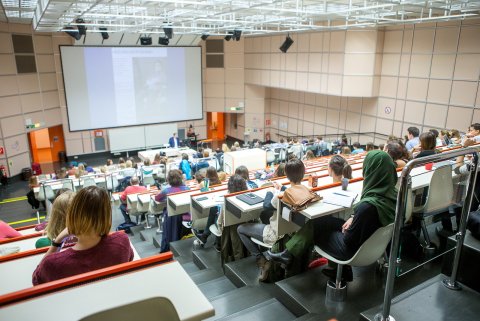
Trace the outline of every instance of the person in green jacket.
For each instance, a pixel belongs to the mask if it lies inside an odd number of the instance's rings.
[[[280,253],[267,252],[271,258],[288,266],[295,258],[300,257],[315,244],[334,257],[343,260],[349,260],[364,242],[380,227],[388,225],[394,221],[397,193],[395,186],[397,181],[397,175],[392,158],[385,151],[375,150],[368,153],[363,164],[363,187],[360,200],[354,207],[354,214],[346,221],[335,217],[329,216],[310,221],[295,234],[286,244],[286,250]],[[351,281],[353,277],[351,267],[345,266],[341,277],[346,281]],[[332,269],[324,269],[322,272],[334,280],[336,272]]]

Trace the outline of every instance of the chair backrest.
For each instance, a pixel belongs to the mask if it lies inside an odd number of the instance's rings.
[[[112,174],[108,175],[106,179],[107,179],[106,186],[107,186],[107,190],[115,191],[115,190],[119,185],[118,178],[116,174]]]
[[[143,179],[143,185],[154,185],[155,183],[155,178],[154,180],[153,176],[144,176]]]
[[[39,193],[37,198],[39,201],[43,201],[47,199],[49,200],[53,200],[55,196],[55,194],[52,188],[52,186],[48,185],[40,185],[39,189]]]
[[[151,199],[149,205],[148,213],[153,214],[162,214],[167,205],[166,201],[164,202],[158,203]]]
[[[443,166],[436,169],[435,170],[432,176],[429,188],[427,199],[423,208],[423,213],[428,213],[433,212],[447,208],[452,204],[453,198],[453,189],[452,170],[451,166]]]
[[[168,298],[162,297],[156,297],[120,306],[96,313],[81,319],[80,321],[102,321],[106,320],[127,321],[137,320],[148,321],[176,321],[180,319],[176,310],[172,302]]]
[[[269,150],[266,153],[266,162],[269,164],[275,161],[275,153],[273,151]]]
[[[138,200],[134,203],[131,202],[127,194],[127,199],[128,213],[131,215],[139,213],[137,209],[137,206]]]
[[[74,189],[73,180],[65,180],[64,182],[63,180],[62,188],[64,188],[68,189],[72,191],[74,191]]]
[[[84,187],[92,186],[96,186],[96,183],[94,177],[82,177],[83,184],[81,185]]]
[[[354,266],[365,266],[369,265],[373,263],[384,254],[385,250],[391,239],[393,231],[394,223],[388,225],[378,229],[362,244],[355,254],[349,261],[347,264]]]

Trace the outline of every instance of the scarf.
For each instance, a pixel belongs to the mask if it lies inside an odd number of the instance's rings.
[[[381,224],[385,226],[393,222],[395,217],[397,194],[397,190],[395,187],[397,180],[397,175],[394,163],[391,158],[386,152],[378,150],[373,150],[368,153],[364,160],[363,167],[363,175],[364,179],[362,192],[360,201],[356,206],[363,202],[366,202],[376,207]]]

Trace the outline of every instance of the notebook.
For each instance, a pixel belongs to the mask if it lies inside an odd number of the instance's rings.
[[[250,205],[254,205],[260,203],[262,203],[264,199],[261,197],[253,193],[246,193],[244,194],[243,194],[236,196],[236,198]]]

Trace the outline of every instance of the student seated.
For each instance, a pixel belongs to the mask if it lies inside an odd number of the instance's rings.
[[[71,202],[74,196],[74,192],[67,190],[62,193],[55,198],[52,205],[50,217],[47,224],[45,229],[46,237],[43,237],[37,240],[34,247],[39,248],[45,247],[51,245],[51,241],[55,239],[66,227],[66,219],[67,209]]]
[[[237,232],[237,228],[239,224],[228,226],[224,226],[224,213],[225,209],[223,208],[218,216],[217,223],[218,230],[221,235],[221,255],[223,262],[228,262],[232,261],[239,260],[245,257],[244,247]],[[245,180],[242,176],[235,174],[230,177],[228,183],[228,193],[234,193],[248,190],[247,184]],[[205,230],[209,230],[208,226]],[[209,221],[211,222],[211,218]]]
[[[339,182],[341,182],[343,178],[350,179],[348,180],[352,179],[352,169],[350,165],[348,163],[345,158],[339,155],[335,155],[330,158],[330,160],[328,166],[328,173],[330,177],[332,177],[334,183]]]
[[[163,230],[161,242],[161,253],[169,251],[170,248],[169,243],[180,239],[182,235],[182,225],[183,215],[189,213],[186,213],[174,216],[169,216],[166,208],[164,211]],[[183,180],[182,171],[175,169],[173,169],[168,172],[167,181],[169,185],[155,196],[155,200],[158,202],[165,202],[169,194],[175,193],[190,189],[184,184]]]
[[[286,176],[285,169],[285,163],[280,163],[275,170],[274,175],[273,173],[273,178],[282,177]]]
[[[182,159],[179,167],[183,174],[185,175],[187,181],[192,179],[192,169],[190,165],[188,154],[184,153],[182,153]]]
[[[208,179],[209,183],[209,186],[217,185],[221,184],[221,181],[218,174],[216,169],[212,166],[209,166],[206,171],[206,174],[205,179]],[[203,189],[205,186],[205,180],[203,180],[200,184],[200,189]]]
[[[280,253],[267,252],[273,260],[283,263],[288,266],[295,259],[301,257],[315,244],[336,258],[343,260],[349,260],[364,242],[380,227],[388,225],[394,221],[397,192],[395,187],[397,180],[397,174],[391,157],[383,151],[376,150],[368,153],[363,164],[363,187],[360,200],[354,207],[354,213],[347,221],[331,216],[324,217],[310,221],[299,230],[286,244],[286,250]],[[353,277],[351,267],[345,265],[342,275],[343,281],[352,281]],[[325,269],[321,271],[334,280],[337,272],[332,269]]]
[[[349,156],[351,154],[351,150],[348,146],[344,146],[341,148],[341,152],[340,154],[344,156]]]
[[[127,186],[123,192],[120,197],[120,199],[122,203],[119,208],[125,220],[125,223],[132,223],[129,214],[126,212],[128,211],[127,204],[127,197],[129,194],[133,194],[145,192],[147,190],[145,186],[140,186],[140,181],[138,177],[134,176],[130,178],[130,186]]]
[[[367,152],[371,151],[375,149],[375,145],[371,142],[368,142],[366,145],[366,150]]]
[[[110,198],[106,190],[93,186],[83,188],[77,192],[67,210],[66,227],[55,239],[42,260],[33,273],[32,280],[33,285],[36,285],[95,270],[126,262],[133,260],[134,254],[128,236],[124,233],[118,233],[110,234],[112,216]],[[66,238],[73,234],[77,239],[77,243],[73,247],[60,251]]]
[[[433,133],[429,131],[429,132],[422,133],[420,136],[420,153],[418,153],[415,157],[415,158],[419,158],[434,155],[436,152],[435,147],[436,149],[436,139]]]
[[[22,236],[22,234],[20,233],[5,222],[1,220],[0,221],[0,241],[2,241],[11,238]]]
[[[365,150],[362,148],[361,147],[359,142],[355,142],[353,145],[353,150],[351,154],[353,155],[361,153],[363,153]]]
[[[401,168],[404,167],[409,160],[409,154],[406,148],[402,143],[398,142],[393,142],[393,141],[388,143],[385,147],[385,151],[391,156],[397,168]]]
[[[268,274],[271,264],[265,256],[260,251],[258,245],[251,240],[251,237],[272,246],[279,238],[277,227],[278,214],[277,216],[274,212],[270,219],[270,224],[252,223],[245,223],[240,225],[237,230],[241,240],[250,253],[256,257],[257,264],[260,269],[259,281],[264,281],[268,278]],[[309,193],[309,188],[301,184],[301,183],[305,174],[305,167],[302,161],[298,159],[294,159],[286,163],[285,169],[287,177],[291,183],[291,187],[286,189],[284,193],[288,193],[290,189],[304,189],[306,193]],[[273,196],[271,200],[271,204],[276,210],[278,207],[278,197],[282,186],[278,184],[274,183],[275,188]]]
[[[316,157],[313,151],[312,150],[308,150],[305,155],[304,158],[304,160],[311,160],[316,158]]]
[[[235,171],[235,174],[239,175],[244,178],[246,182],[249,189],[253,189],[258,188],[258,186],[255,182],[250,180],[249,177],[249,172],[247,167],[242,165],[238,167],[237,167]]]

